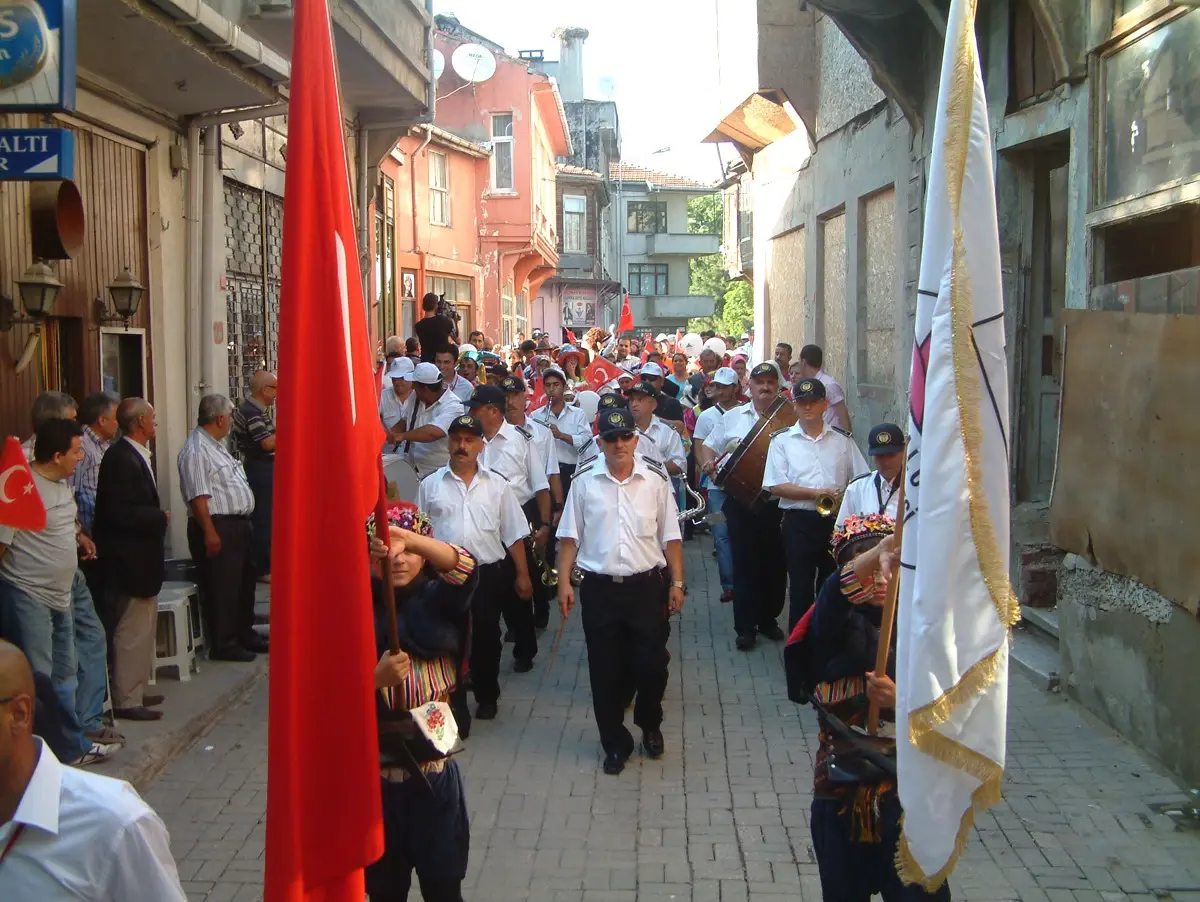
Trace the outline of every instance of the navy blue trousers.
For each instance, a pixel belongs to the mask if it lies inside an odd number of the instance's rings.
[[[835,799],[814,799],[811,809],[811,833],[819,867],[823,902],[868,902],[873,894],[879,893],[885,902],[950,902],[949,884],[945,883],[934,893],[927,892],[919,886],[902,884],[896,872],[895,859],[900,832],[901,807],[897,793],[893,789],[880,799],[881,817],[879,825],[882,841],[877,843],[856,841],[853,834],[850,811],[842,812],[845,802]]]
[[[461,883],[466,874],[469,849],[469,825],[463,780],[457,763],[451,760],[441,773],[427,775],[434,794],[429,793],[420,781],[411,778],[402,782],[381,781],[385,845],[383,857],[365,870],[365,885],[370,902],[407,902],[415,869],[424,902],[462,902]]]

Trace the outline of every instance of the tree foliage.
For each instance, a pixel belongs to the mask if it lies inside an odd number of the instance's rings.
[[[710,296],[715,299],[714,316],[689,320],[688,330],[698,332],[711,329],[720,334],[738,337],[753,323],[753,286],[748,282],[730,280],[724,268],[724,262],[720,253],[694,258],[690,261],[690,277],[689,294]],[[695,234],[721,234],[723,223],[723,202],[719,193],[690,199],[688,206],[688,232]]]

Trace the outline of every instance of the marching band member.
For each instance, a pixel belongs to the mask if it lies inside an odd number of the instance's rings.
[[[548,428],[528,418],[526,414],[528,395],[524,381],[515,375],[503,379],[501,386],[506,396],[506,419],[511,425],[532,435],[545,468],[546,479],[549,485],[551,504],[551,516],[549,520],[542,519],[536,501],[527,502],[523,507],[531,527],[539,534],[544,527],[548,530],[546,542],[540,546],[543,555],[549,556],[550,538],[561,514],[564,501],[564,492],[556,449],[556,441]],[[545,629],[549,620],[549,594],[537,591],[534,596],[534,621],[536,629]],[[535,553],[531,545],[530,554]]]
[[[849,516],[865,516],[871,514],[886,514],[894,519],[898,516],[898,495],[904,460],[905,438],[899,427],[891,423],[883,423],[876,426],[870,431],[868,441],[868,454],[877,466],[875,472],[864,474],[850,481],[843,498],[836,524],[840,528]]]
[[[479,419],[467,413],[456,418],[449,426],[450,462],[421,482],[416,505],[431,518],[436,539],[469,549],[476,560],[480,581],[471,603],[472,620],[470,666],[478,718],[486,720],[495,718],[500,690],[498,679],[502,650],[500,620],[512,592],[528,605],[533,591],[524,541],[528,534],[528,524],[510,484],[500,475],[478,465],[484,446],[484,428]]]
[[[524,511],[530,502],[536,502],[538,524],[549,524],[551,517],[550,495],[545,466],[532,433],[506,422],[507,395],[499,386],[477,387],[467,403],[474,416],[482,423],[487,443],[480,458],[482,465],[506,478]],[[528,672],[537,653],[537,643],[532,603],[518,598],[511,592],[505,618],[514,635],[514,671],[520,673]],[[536,531],[534,542],[544,549],[549,533],[548,526],[542,525]]]
[[[685,595],[682,546],[676,507],[666,470],[634,452],[635,424],[629,411],[617,409],[602,414],[600,428],[604,458],[578,471],[561,520],[558,595],[561,614],[566,618],[576,601],[576,592],[568,575],[577,566],[583,574],[579,592],[588,658],[594,713],[605,755],[603,769],[606,774],[620,774],[634,749],[634,741],[623,720],[631,681],[636,691],[634,722],[642,729],[642,747],[652,759],[664,753],[662,699],[667,685],[669,617],[682,609]]]
[[[735,371],[727,367],[717,369],[711,380],[711,390],[714,403],[700,414],[696,421],[693,433],[697,458],[700,459],[702,443],[713,431],[726,412],[737,407],[738,378]],[[730,603],[733,599],[733,563],[728,524],[722,517],[719,522],[712,523],[711,530],[717,557],[719,576],[722,589],[721,603]],[[706,491],[708,510],[721,511],[726,496],[723,490],[716,486],[708,474],[704,472],[699,486]]]
[[[848,433],[824,421],[827,404],[824,383],[814,378],[801,380],[793,386],[793,402],[798,418],[796,424],[771,439],[763,479],[764,489],[780,500],[783,516],[782,531],[790,583],[789,628],[793,626],[813,603],[816,590],[834,569],[829,544],[834,525],[833,511],[818,511],[818,500],[836,504],[851,479],[867,471],[865,459]]]
[[[725,495],[721,509],[727,522],[732,552],[734,621],[737,649],[747,651],[755,647],[758,633],[776,641],[785,637],[776,621],[783,609],[787,578],[786,562],[780,528],[781,513],[776,499],[769,497],[757,511],[730,495]],[[753,428],[761,417],[767,415],[779,396],[780,378],[774,363],[766,362],[755,367],[750,374],[751,402],[726,411],[698,449],[698,460],[704,473],[711,477],[715,471],[715,461],[731,446],[736,447]]]
[[[552,367],[543,374],[543,388],[548,399],[548,403],[534,412],[529,419],[545,427],[551,432],[555,442],[554,447],[558,460],[564,495],[569,491],[570,481],[578,463],[580,451],[590,443],[592,436],[586,417],[582,410],[566,403],[567,378],[559,367]]]
[[[628,410],[628,401],[623,395],[612,393],[600,396],[596,420],[593,427],[597,432],[580,453],[577,471],[594,462],[602,456],[603,446],[598,437],[598,428],[603,416],[610,411],[621,409]],[[635,452],[640,455],[661,465],[664,463],[661,453],[653,441],[641,433],[636,433],[635,438]]]
[[[658,417],[655,413],[658,401],[658,390],[650,382],[638,381],[626,391],[629,409],[639,433],[651,441],[658,451],[668,473],[677,477],[684,473],[686,466],[686,454],[679,433]]]
[[[402,445],[402,450],[407,453],[419,477],[423,478],[447,463],[449,454],[446,429],[453,420],[464,412],[463,403],[446,385],[441,372],[434,363],[423,362],[416,365],[412,372],[403,377],[413,382],[416,401],[406,428],[404,422],[398,422],[391,431],[391,441]]]

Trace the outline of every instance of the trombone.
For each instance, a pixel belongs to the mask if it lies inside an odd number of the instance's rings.
[[[684,478],[681,484],[687,496],[694,502],[695,506],[681,511],[678,515],[678,522],[683,523],[691,519],[698,520],[704,516],[706,511],[706,500],[703,495],[693,489]]]

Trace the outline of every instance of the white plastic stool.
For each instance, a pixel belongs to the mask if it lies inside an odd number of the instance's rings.
[[[206,649],[207,645],[197,583],[185,581],[168,581],[163,583],[160,593],[160,599],[166,595],[181,593],[187,596],[189,605],[188,617],[192,642],[194,651],[198,653],[202,649]]]
[[[154,685],[158,668],[177,667],[180,682],[189,682],[192,669],[199,673],[192,638],[189,613],[189,596],[182,590],[166,590],[165,585],[158,598],[158,616],[155,666],[149,682]]]

